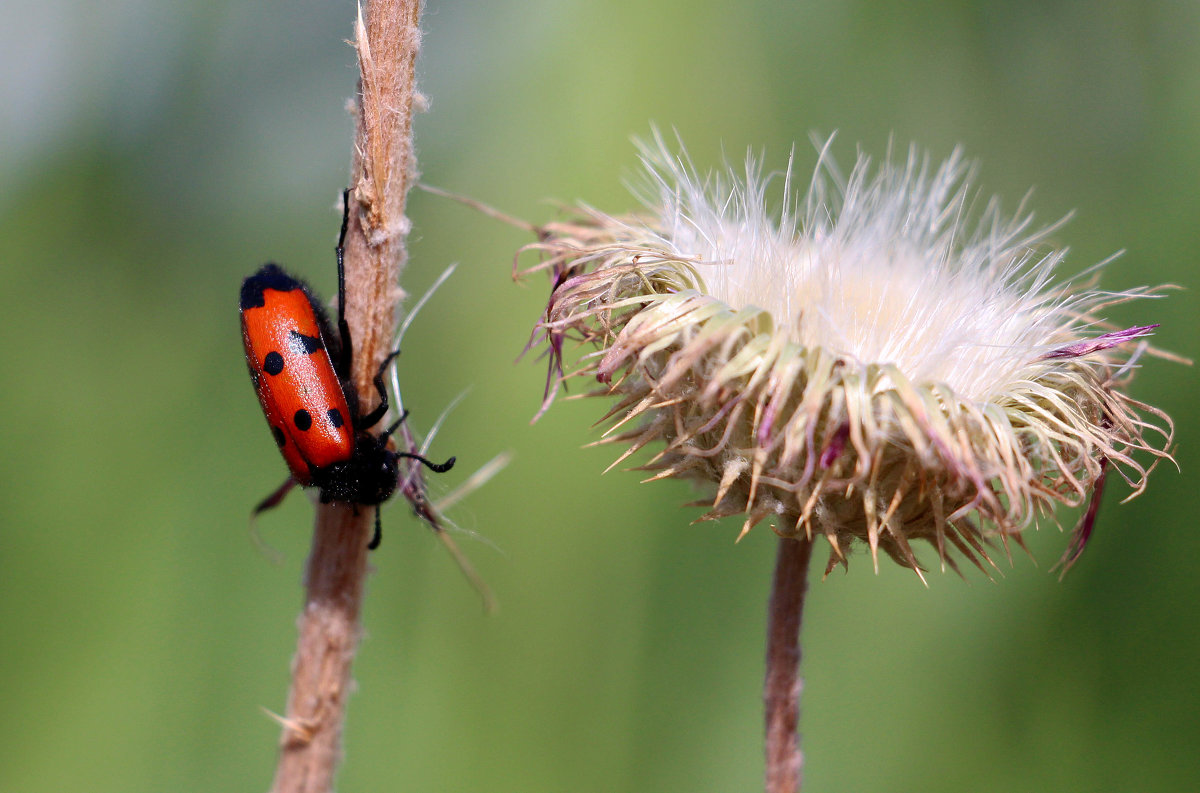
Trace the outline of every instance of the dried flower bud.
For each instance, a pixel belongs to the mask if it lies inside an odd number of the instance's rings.
[[[825,153],[805,196],[793,193],[790,173],[765,177],[755,157],[747,158],[744,179],[731,172],[700,176],[685,154],[673,155],[657,136],[642,148],[645,214],[616,217],[581,207],[570,221],[544,226],[535,245],[555,286],[534,339],[550,346],[552,371],[543,411],[557,392],[566,338],[596,347],[571,375],[593,377],[606,385],[592,394],[617,397],[605,441],[628,446],[614,465],[654,441],[665,445],[648,464],[656,479],[678,477],[709,483],[716,491],[704,520],[744,513],[743,534],[767,517],[783,536],[823,534],[832,546],[828,572],[855,540],[919,572],[911,541],[928,540],[954,569],[953,548],[982,569],[991,537],[1014,538],[1057,502],[1079,506],[1100,490],[1107,472],[1117,470],[1139,494],[1155,461],[1167,456],[1174,428],[1165,413],[1131,399],[1123,389],[1154,325],[1109,331],[1099,313],[1117,303],[1154,294],[1153,288],[1100,293],[1078,279],[1054,283],[1054,271],[1067,252],[1045,244],[1060,224],[1038,230],[1025,210],[1009,218],[994,200],[971,222],[970,170],[957,152],[937,168],[915,150],[874,170],[864,156],[844,180]],[[1091,504],[1063,561],[1070,564],[1081,550],[1096,513]],[[781,210],[769,209],[768,188],[782,180]]]

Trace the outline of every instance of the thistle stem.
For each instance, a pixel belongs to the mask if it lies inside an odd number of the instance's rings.
[[[360,394],[375,394],[371,381],[391,347],[396,306],[405,294],[396,284],[406,258],[405,242],[410,223],[405,214],[406,196],[415,179],[411,121],[414,108],[422,104],[415,87],[415,62],[420,43],[419,18],[421,0],[365,0],[356,21],[354,41],[360,72],[348,226],[344,252],[346,312],[354,347],[352,378]],[[299,619],[300,636],[293,665],[291,685],[273,793],[327,793],[333,789],[333,780],[341,755],[341,741],[347,697],[352,687],[351,668],[361,635],[360,616],[367,570],[367,547],[375,510],[346,504],[322,504],[318,507],[312,547],[305,579],[305,608]]]
[[[769,600],[766,669],[764,685],[766,773],[765,778],[765,793],[797,793],[800,789],[803,759],[798,735],[799,703],[803,682],[799,675],[801,654],[799,641],[808,570],[813,544],[809,539],[780,538],[771,595]]]
[[[340,504],[321,504],[318,508],[311,551],[305,575],[306,603],[299,621],[300,634],[292,671],[292,682],[277,768],[272,793],[323,793],[332,789],[333,779],[341,754],[341,738],[347,697],[351,689],[351,666],[361,633],[359,620],[367,567],[367,542],[372,511]]]

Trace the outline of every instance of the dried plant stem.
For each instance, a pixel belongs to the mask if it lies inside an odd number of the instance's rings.
[[[278,793],[321,793],[332,789],[332,781],[340,756],[340,740],[346,700],[351,687],[351,664],[360,636],[359,618],[367,565],[366,530],[362,517],[372,515],[371,511],[340,504],[319,505],[312,549],[306,573],[306,606],[300,618],[298,650],[293,663],[292,685],[273,792]]]
[[[354,379],[360,393],[373,393],[370,382],[380,361],[390,352],[395,307],[405,297],[397,282],[407,259],[405,241],[411,225],[405,213],[408,192],[417,179],[412,138],[412,114],[426,102],[415,88],[415,63],[420,44],[419,16],[421,0],[369,0],[366,10],[356,21],[356,47],[360,72],[358,114],[351,183],[350,223],[345,253],[348,319],[356,348]]]
[[[419,0],[369,0],[356,21],[354,42],[361,72],[357,108],[357,128],[351,181],[350,222],[345,245],[346,315],[354,345],[352,378],[368,409],[375,390],[370,383],[381,361],[388,354],[395,322],[395,308],[404,295],[396,283],[406,258],[405,239],[410,226],[405,214],[406,195],[415,178],[411,125],[413,106],[421,102],[414,86],[414,68],[419,42]],[[360,614],[367,568],[367,543],[371,534],[374,509],[341,504],[323,504],[318,508],[310,558],[307,566],[305,608],[299,620],[299,638],[292,679],[273,793],[326,793],[331,790],[340,755],[347,696],[352,687],[351,667],[361,633]]]
[[[799,639],[809,563],[814,542],[803,537],[797,539],[781,537],[778,546],[776,566],[768,610],[768,631],[764,693],[766,736],[766,793],[797,793],[800,789],[803,759],[798,735],[799,702],[803,684],[798,672],[801,656]]]

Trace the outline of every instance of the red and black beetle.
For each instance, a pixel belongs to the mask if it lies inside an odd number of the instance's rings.
[[[291,474],[284,484],[257,506],[255,514],[278,505],[294,485],[319,488],[321,502],[339,501],[365,505],[379,505],[393,495],[399,479],[399,458],[413,458],[438,473],[451,469],[454,457],[439,465],[418,454],[396,450],[391,437],[407,413],[377,436],[368,431],[382,419],[390,407],[382,376],[399,351],[393,352],[383,361],[373,380],[380,399],[378,406],[364,415],[350,375],[353,358],[352,340],[345,318],[345,286],[343,248],[348,222],[348,192],[336,254],[338,278],[338,322],[336,334],[312,289],[273,263],[266,264],[242,283],[240,302],[241,323],[246,359],[262,409]],[[377,548],[381,539],[381,523],[377,509],[374,534],[368,548]]]

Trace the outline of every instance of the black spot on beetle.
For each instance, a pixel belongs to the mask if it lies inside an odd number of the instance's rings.
[[[281,427],[273,425],[271,425],[271,429],[278,447],[282,448],[286,442],[286,437]]]
[[[295,412],[293,419],[295,426],[302,431],[307,431],[312,425],[312,417],[305,409],[300,409]]]
[[[289,345],[293,351],[304,354],[309,355],[324,348],[320,336],[307,336],[293,329],[289,335]]]
[[[283,357],[278,351],[271,351],[265,356],[263,364],[263,370],[270,375],[278,375],[283,371],[285,362]]]
[[[330,408],[327,413],[328,418],[333,427],[338,428],[342,427],[344,423],[344,419],[338,408]]]

